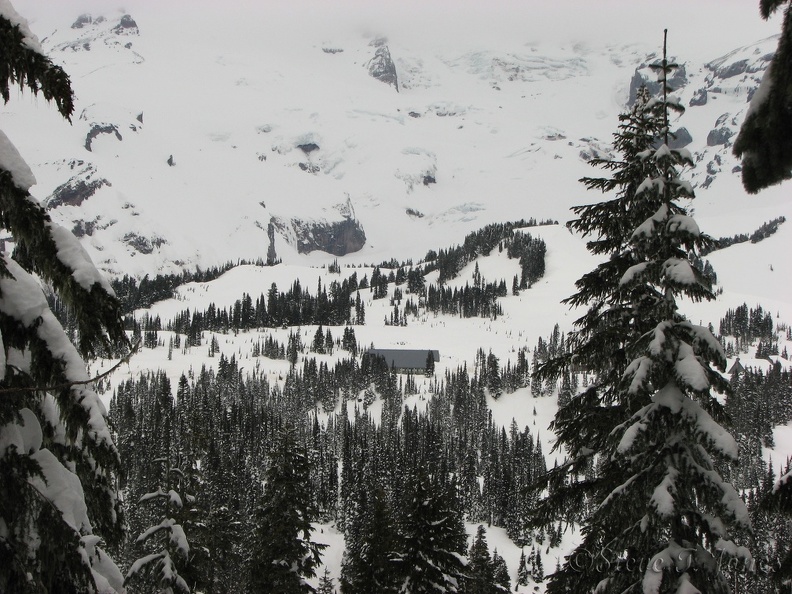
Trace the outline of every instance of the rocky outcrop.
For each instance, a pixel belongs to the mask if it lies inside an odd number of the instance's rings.
[[[65,183],[57,187],[53,192],[51,196],[44,200],[44,204],[47,209],[54,209],[63,206],[79,206],[86,200],[92,196],[102,187],[113,185],[106,179],[102,178],[97,175],[97,171],[93,165],[89,164],[82,168],[79,172]],[[82,160],[78,164],[83,165]]]
[[[640,87],[645,85],[649,91],[650,95],[655,96],[662,91],[661,84],[656,81],[654,76],[647,64],[643,64],[636,69],[630,84],[628,106],[634,105],[637,96],[637,92]],[[687,74],[683,63],[674,72],[672,76],[668,81],[670,87],[676,92],[687,84]]]
[[[395,65],[392,59],[387,43],[386,39],[381,38],[373,40],[371,45],[375,47],[375,55],[368,63],[368,71],[371,76],[381,81],[394,87],[398,93],[399,89],[398,78]]]
[[[139,30],[137,24],[131,16],[126,14],[121,17],[119,23],[111,30],[118,35],[139,35]]]
[[[85,13],[79,16],[71,26],[72,29],[80,29],[88,25],[92,24],[93,20],[91,14]]]
[[[163,239],[158,237],[148,238],[131,232],[124,235],[122,241],[136,251],[142,254],[151,254],[154,250],[162,245],[168,243]]]
[[[689,104],[691,107],[700,106],[706,105],[708,100],[708,93],[706,88],[700,88],[694,92],[694,96],[690,99]]]
[[[718,117],[715,123],[715,127],[709,132],[707,139],[707,146],[714,146],[729,145],[730,138],[735,135],[735,129],[738,125],[735,118],[730,119],[730,113],[725,113]]]
[[[681,127],[672,133],[672,136],[669,140],[669,148],[674,149],[679,149],[684,147],[690,144],[693,140],[693,139],[690,133],[685,127]]]
[[[712,146],[727,145],[735,132],[726,126],[714,129],[709,132],[707,138],[707,145]]]
[[[339,221],[305,220],[296,217],[286,221],[274,216],[269,223],[273,229],[278,231],[288,242],[293,244],[299,254],[307,254],[317,250],[326,252],[332,255],[341,256],[358,251],[365,245],[366,239],[365,233],[358,221],[352,218],[345,218]],[[274,241],[270,242],[274,253]]]
[[[113,124],[103,124],[93,123],[86,137],[85,143],[84,145],[86,150],[92,151],[92,144],[94,139],[101,134],[114,134],[117,139],[121,142],[122,137],[117,127]]]

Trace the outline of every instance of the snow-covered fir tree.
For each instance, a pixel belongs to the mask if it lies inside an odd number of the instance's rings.
[[[40,592],[112,592],[122,590],[123,575],[99,546],[101,540],[117,544],[122,532],[116,481],[120,460],[105,420],[105,409],[93,389],[83,361],[99,351],[110,352],[127,345],[117,301],[110,286],[69,230],[53,223],[45,210],[28,190],[36,183],[33,174],[7,136],[0,131],[0,226],[11,235],[15,254],[0,253],[0,567],[0,591],[17,593]],[[0,4],[0,94],[8,103],[12,84],[54,103],[62,117],[71,119],[73,99],[69,76],[46,57],[27,23],[6,0]],[[42,282],[53,289],[73,317],[78,334],[77,346],[73,345],[50,309],[42,289]]]
[[[354,495],[354,507],[348,520],[345,540],[346,546],[342,563],[340,585],[342,594],[362,594],[375,591],[384,593],[397,591],[398,577],[394,560],[398,537],[393,513],[385,492],[373,477],[371,469],[367,468],[364,472],[364,477]]]
[[[688,255],[711,243],[682,205],[693,196],[692,187],[679,176],[682,167],[693,164],[688,151],[669,149],[671,112],[684,111],[666,82],[676,65],[667,60],[664,45],[663,60],[654,66],[662,89],[659,97],[641,100],[623,121],[617,140],[624,162],[607,166],[615,172],[611,182],[588,186],[617,191],[616,199],[594,207],[580,207],[574,228],[594,237],[588,248],[595,253],[610,255],[609,261],[578,281],[579,292],[567,301],[589,306],[571,340],[570,354],[552,360],[539,373],[556,377],[573,362],[597,373],[596,381],[558,413],[553,426],[571,458],[548,476],[551,496],[543,502],[537,515],[540,524],[562,515],[582,523],[583,541],[550,578],[548,592],[724,594],[731,590],[717,560],[736,559],[749,563],[751,555],[735,538],[749,527],[747,509],[735,490],[715,471],[715,462],[737,460],[737,443],[718,422],[725,416],[715,393],[727,391],[729,385],[714,367],[725,369],[724,351],[709,329],[692,324],[680,313],[677,300],[683,296],[696,301],[714,298],[709,281],[688,262]],[[588,499],[590,512],[581,518],[565,512]]]
[[[491,594],[493,590],[494,573],[486,537],[486,530],[483,525],[479,525],[468,555],[468,561],[467,576],[464,590],[466,594]]]
[[[432,480],[422,469],[418,469],[406,489],[407,499],[401,526],[402,548],[398,556],[400,579],[399,593],[406,594],[430,593],[437,594],[462,592],[466,562],[466,535],[454,484],[445,484],[436,478]]]
[[[156,461],[162,465],[162,484],[158,485],[157,490],[144,494],[139,501],[139,505],[149,505],[158,508],[160,513],[155,515],[159,522],[149,527],[137,537],[137,542],[147,553],[134,562],[127,573],[125,583],[147,578],[164,594],[173,594],[177,592],[189,594],[190,588],[180,573],[180,569],[189,559],[190,547],[184,530],[174,517],[184,508],[187,495],[174,488],[183,481],[184,474],[179,468],[171,468],[169,458],[161,458]]]
[[[286,428],[277,435],[266,472],[264,490],[261,496],[261,504],[255,515],[255,530],[249,567],[249,590],[257,592],[277,592],[285,594],[296,594],[316,591],[305,579],[314,577],[325,545],[313,542],[311,536],[313,529],[311,522],[315,520],[309,488],[309,463],[304,449],[298,442],[295,430]]]

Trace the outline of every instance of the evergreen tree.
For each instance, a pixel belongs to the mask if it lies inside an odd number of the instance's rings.
[[[734,154],[742,159],[742,179],[745,189],[750,193],[755,193],[767,187],[792,178],[792,4],[787,0],[760,0],[760,10],[762,18],[767,19],[777,10],[786,4],[782,29],[777,49],[753,98],[733,148]]]
[[[491,594],[493,590],[494,574],[492,562],[490,555],[486,538],[486,530],[483,525],[479,525],[468,555],[468,561],[467,576],[464,590],[465,594]]]
[[[397,536],[395,523],[385,492],[370,475],[373,469],[367,468],[363,474],[369,474],[368,480],[363,480],[357,492],[355,507],[348,522],[346,541],[346,548],[342,564],[341,589],[342,594],[365,594],[369,592],[378,592],[385,593],[397,591],[397,578],[394,560]]]
[[[464,575],[466,536],[462,519],[453,484],[444,486],[437,480],[431,481],[423,470],[419,469],[411,479],[407,491],[407,499],[401,526],[402,547],[398,556],[401,578],[399,592],[403,594],[436,593],[452,593],[461,591]]]
[[[184,477],[180,469],[171,469],[169,460],[165,458],[157,460],[163,465],[164,490],[161,484],[156,491],[145,494],[138,503],[160,506],[162,513],[158,514],[160,521],[139,535],[136,542],[149,552],[135,561],[127,573],[125,585],[131,580],[140,579],[147,574],[162,594],[171,594],[176,591],[189,594],[190,588],[179,572],[180,567],[188,560],[190,549],[184,530],[173,517],[184,508],[184,497],[173,488],[169,488],[173,471]]]
[[[493,592],[509,592],[511,584],[507,565],[504,558],[499,555],[496,548],[493,553],[492,561],[493,575]]]
[[[539,583],[544,582],[544,571],[541,553],[541,549],[537,550],[532,549],[531,558],[531,568],[530,575],[534,582]]]
[[[774,484],[772,488],[767,489],[761,503],[763,509],[771,512],[784,514],[789,519],[792,515],[792,465],[788,462],[784,473],[778,482]],[[792,547],[787,539],[786,542],[778,543],[780,547],[780,558],[773,577],[776,582],[788,587],[792,584]],[[770,471],[772,477],[772,467]]]
[[[528,586],[530,573],[525,553],[523,548],[519,561],[517,576],[517,586]]]
[[[318,587],[316,591],[317,594],[335,594],[335,590],[332,578],[330,578],[329,570],[326,568],[319,582]]]
[[[120,539],[122,524],[116,486],[119,457],[106,425],[104,407],[91,386],[83,360],[100,352],[115,352],[127,344],[117,302],[108,283],[70,232],[52,222],[45,210],[29,192],[36,179],[8,138],[0,131],[0,226],[8,232],[16,248],[14,255],[0,254],[0,489],[0,592],[88,592],[121,590],[123,577],[98,544],[101,537],[113,544]],[[0,8],[0,95],[8,103],[12,84],[54,102],[60,114],[69,120],[73,111],[73,99],[69,76],[44,56],[35,35],[7,1]],[[50,285],[68,311],[77,331],[77,346],[72,344],[47,304],[39,279]]]
[[[316,591],[305,579],[315,576],[316,568],[320,564],[321,551],[327,546],[311,541],[313,514],[309,489],[309,466],[305,452],[298,443],[294,429],[284,429],[278,434],[269,459],[261,505],[256,511],[253,547],[249,568],[250,590],[258,592],[278,592],[284,594],[295,594]]]
[[[559,445],[565,445],[571,459],[547,475],[552,493],[538,508],[537,523],[547,525],[568,513],[589,499],[595,507],[583,521],[583,540],[560,571],[552,575],[547,593],[598,591],[604,594],[627,591],[727,593],[730,589],[715,557],[750,556],[731,539],[748,525],[747,510],[734,489],[715,470],[715,462],[736,460],[736,441],[718,424],[723,408],[712,392],[725,392],[729,386],[712,365],[725,369],[725,355],[709,329],[690,324],[678,310],[679,295],[697,301],[714,298],[707,278],[690,265],[687,255],[711,244],[679,202],[693,197],[691,185],[679,178],[679,167],[693,164],[687,151],[669,149],[669,112],[683,109],[666,82],[676,65],[668,62],[664,49],[663,61],[654,67],[662,84],[661,97],[640,101],[621,126],[620,151],[628,158],[613,170],[625,176],[590,186],[617,190],[617,200],[577,209],[581,216],[572,226],[599,239],[588,244],[593,253],[611,254],[609,261],[577,282],[579,292],[566,301],[590,306],[571,339],[570,355],[554,358],[540,370],[540,375],[558,376],[573,360],[598,373],[594,384],[559,411],[554,423]],[[606,560],[580,572],[574,561],[594,550]],[[613,220],[602,217],[610,210]]]
[[[427,356],[425,366],[425,373],[426,377],[433,377],[435,369],[435,364],[434,355],[431,350],[427,352]]]

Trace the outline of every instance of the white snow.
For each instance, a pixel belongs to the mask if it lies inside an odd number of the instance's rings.
[[[51,235],[57,247],[57,258],[65,265],[73,271],[72,276],[81,287],[90,292],[92,285],[97,284],[110,295],[115,294],[106,276],[97,269],[87,252],[71,231],[57,224],[52,223],[49,228]]]
[[[676,491],[676,482],[680,473],[673,467],[669,467],[662,481],[656,486],[650,499],[650,503],[661,518],[667,519],[672,517],[676,510],[676,504],[674,499],[674,495]]]
[[[679,350],[677,355],[677,359],[674,363],[674,370],[677,377],[681,384],[688,386],[693,390],[697,392],[703,392],[710,387],[710,383],[708,379],[704,368],[698,359],[692,347],[682,341],[679,346]]]
[[[35,475],[28,480],[34,487],[60,511],[64,522],[77,532],[91,532],[91,524],[88,517],[83,488],[78,477],[63,466],[59,460],[47,449],[41,449],[29,456],[41,467],[43,478]]]
[[[697,238],[700,234],[699,226],[693,218],[689,216],[678,214],[670,216],[667,224],[668,228],[672,233],[679,232],[683,232]]]
[[[19,152],[2,130],[0,130],[0,168],[4,169],[10,173],[15,185],[21,189],[27,191],[32,186],[36,184],[36,180],[30,168],[21,156]]]
[[[632,282],[644,272],[648,265],[648,262],[642,262],[628,268],[620,279],[619,284],[623,286],[628,284]]]
[[[41,53],[42,51],[38,38],[32,33],[29,27],[28,21],[19,14],[9,0],[0,0],[0,15],[10,21],[12,25],[17,25],[23,36],[23,43],[30,49]]]
[[[697,281],[693,268],[690,263],[686,260],[675,258],[670,258],[663,263],[663,272],[664,276],[675,284],[686,285],[695,285]]]

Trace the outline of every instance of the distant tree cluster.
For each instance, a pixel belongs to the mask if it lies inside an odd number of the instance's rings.
[[[439,269],[438,281],[441,285],[447,281],[456,277],[465,265],[479,257],[488,255],[497,247],[501,252],[505,247],[510,258],[519,258],[522,269],[521,287],[525,289],[544,274],[544,260],[546,246],[542,239],[533,239],[529,233],[515,231],[522,228],[541,225],[558,224],[554,221],[538,221],[531,219],[510,223],[488,225],[480,230],[466,236],[463,245],[426,253],[424,273]]]
[[[719,334],[723,337],[735,337],[738,341],[737,350],[739,353],[741,345],[749,345],[759,339],[770,342],[777,341],[773,319],[772,315],[760,305],[749,309],[748,304],[743,304],[734,309],[728,309],[725,315],[719,322]]]
[[[716,246],[706,250],[702,250],[701,257],[717,250],[726,248],[732,245],[746,242],[757,243],[775,234],[782,223],[786,221],[783,215],[763,224],[751,234],[736,234],[730,237],[722,237],[718,238]]]
[[[192,282],[208,282],[216,279],[235,267],[243,265],[265,266],[264,260],[248,261],[243,259],[236,262],[228,262],[219,266],[210,267],[204,270],[199,268],[194,271],[184,271],[180,274],[156,275],[152,278],[148,275],[139,280],[127,275],[112,280],[111,284],[119,300],[122,304],[122,314],[128,314],[138,309],[145,309],[159,301],[173,298],[175,289],[184,284]]]

